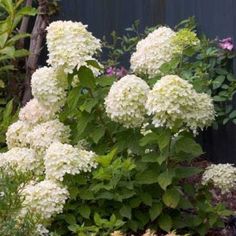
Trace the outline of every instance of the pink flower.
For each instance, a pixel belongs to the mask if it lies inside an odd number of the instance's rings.
[[[226,38],[225,38],[219,41],[219,47],[225,50],[232,51],[234,47],[232,38],[230,37]]]
[[[109,76],[115,76],[119,78],[121,78],[125,76],[125,74],[126,76],[128,72],[124,67],[118,68],[114,67],[110,67],[106,69],[106,74]]]

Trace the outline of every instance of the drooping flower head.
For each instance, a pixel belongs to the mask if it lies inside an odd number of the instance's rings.
[[[57,119],[36,125],[28,135],[27,137],[29,141],[30,145],[30,147],[36,150],[38,154],[43,154],[46,150],[52,143],[56,141],[64,143],[69,142],[70,130],[68,126],[66,126]]]
[[[83,151],[68,144],[63,144],[58,142],[54,142],[56,143],[51,144],[49,148],[47,149],[46,154],[44,158],[46,178],[52,180],[58,181],[62,181],[65,174],[69,174],[73,175],[78,174],[81,172],[85,172],[90,171],[94,167],[96,167],[96,163],[94,159],[96,155],[95,154],[95,153],[83,150]]]
[[[93,57],[96,52],[101,50],[100,40],[96,38],[87,30],[87,26],[82,24],[81,22],[63,21],[55,21],[50,24],[47,28],[47,43],[49,54],[48,64],[55,68],[63,68],[66,73],[71,73],[75,67],[79,68],[84,65],[86,65],[86,61],[95,59]]]
[[[174,53],[173,49],[172,40],[173,36],[175,36],[175,32],[167,27],[160,27],[151,33],[144,39],[138,42],[137,47],[136,45],[136,50],[131,57],[130,64],[131,62],[131,68],[135,74],[144,74],[150,76],[148,77],[153,77],[160,72],[159,70],[161,66],[165,63],[170,61],[173,57]]]
[[[203,129],[204,127],[209,126],[214,119],[215,115],[214,108],[212,100],[208,95],[204,94],[198,93],[194,90],[192,85],[186,81],[175,75],[168,75],[163,77],[158,81],[156,83],[151,91],[149,92],[146,107],[148,114],[153,116],[152,121],[155,127],[161,127],[165,126],[171,129],[176,128],[186,128],[191,130],[195,133],[197,132],[197,128]]]
[[[231,190],[235,189],[236,185],[236,168],[231,164],[213,164],[206,168],[206,169],[202,177],[202,183],[205,185],[209,183],[213,183],[214,186],[221,189],[222,193],[226,193],[231,191]]]
[[[19,120],[19,121],[16,122],[10,125],[6,133],[6,142],[9,149],[13,148],[14,147],[27,147],[28,145],[28,141],[27,136],[30,131],[31,131],[31,127],[28,123]]]
[[[108,95],[105,100],[106,113],[112,120],[119,123],[128,128],[133,127],[137,127],[141,126],[141,125],[144,120],[144,116],[146,112],[145,108],[145,104],[147,99],[147,94],[149,91],[149,87],[145,81],[138,77],[134,75],[128,75],[113,84],[110,90]]]
[[[50,109],[42,104],[35,98],[33,99],[31,99],[24,107],[20,109],[19,115],[19,119],[33,125],[41,122],[45,122],[55,118],[56,116],[56,111],[54,107],[50,107]]]
[[[42,67],[35,71],[35,72],[32,76],[31,84],[32,88],[32,93],[35,98],[42,104],[47,107],[58,110],[60,107],[64,105],[65,100],[66,96],[67,82],[65,76],[61,71],[57,70],[52,69],[54,68],[48,67]]]
[[[62,187],[56,183],[52,181],[48,180],[45,180],[38,183],[31,183],[25,187],[21,193],[22,196],[24,200],[23,201],[23,205],[25,210],[29,210],[32,213],[39,215],[41,218],[46,220],[51,218],[53,216],[62,212],[63,211],[63,207],[66,201],[69,196],[69,194],[66,188]]]

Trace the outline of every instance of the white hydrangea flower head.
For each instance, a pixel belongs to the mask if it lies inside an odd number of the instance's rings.
[[[105,99],[105,106],[107,115],[114,121],[119,123],[123,125],[123,126],[127,128],[140,127],[144,121],[144,117],[146,112],[145,105],[147,99],[147,95],[149,91],[149,87],[145,81],[138,77],[134,75],[127,75],[118,81],[114,83],[111,87],[107,97]]]
[[[33,99],[31,99],[24,107],[20,109],[19,115],[19,119],[33,125],[41,122],[45,122],[55,118],[56,116],[56,109],[55,111],[54,107],[48,108],[50,107],[46,107],[42,104],[35,98]]]
[[[55,70],[51,67],[44,67],[37,69],[32,76],[31,84],[33,96],[42,104],[50,109],[58,110],[58,109],[64,105],[67,93],[66,94],[67,84],[65,74],[63,73],[59,70]]]
[[[27,138],[29,141],[31,149],[32,147],[39,154],[44,154],[46,150],[52,143],[56,141],[60,142],[65,143],[69,142],[70,130],[68,126],[66,126],[57,119],[36,125],[28,135]]]
[[[63,68],[66,73],[72,73],[76,66],[78,70],[82,66],[87,65],[86,61],[90,60],[94,60],[93,57],[96,52],[101,50],[101,45],[100,40],[96,38],[87,30],[87,26],[82,24],[81,22],[63,21],[55,21],[50,24],[47,28],[47,43],[49,54],[48,64],[55,68]]]
[[[5,168],[8,169],[8,167],[14,168],[18,171],[25,173],[29,171],[36,171],[38,175],[39,174],[42,173],[42,168],[40,171],[41,162],[39,158],[37,156],[34,150],[27,148],[21,148],[15,147],[6,152],[1,154],[0,157],[0,166]]]
[[[36,228],[35,232],[36,230],[36,235],[39,236],[49,236],[50,234],[49,230],[43,225],[42,224],[38,224],[37,223]]]
[[[156,83],[151,91],[149,92],[146,107],[148,114],[153,116],[152,122],[155,127],[163,127],[165,126],[171,129],[176,128],[186,128],[192,130],[195,134],[197,131],[197,127],[202,129],[206,126],[210,125],[214,119],[215,115],[213,103],[211,98],[207,95],[198,93],[194,90],[192,85],[185,80],[182,79],[176,75],[168,75],[163,77],[158,81]]]
[[[131,68],[135,74],[143,74],[147,75],[152,78],[153,77],[160,72],[159,69],[164,63],[168,62],[173,58],[174,54],[172,42],[172,38],[176,33],[171,29],[167,27],[160,27],[149,34],[146,38],[139,41],[136,47],[136,51],[132,54],[130,62],[131,64]]]
[[[222,193],[226,193],[231,191],[231,190],[235,189],[236,185],[236,168],[231,164],[213,164],[209,166],[208,166],[203,174],[202,179],[202,184],[205,185],[209,183],[213,183],[214,186],[220,188],[222,192]]]
[[[53,216],[62,212],[63,211],[63,207],[65,203],[69,196],[67,189],[52,181],[48,180],[46,180],[36,183],[30,183],[29,185],[25,186],[20,195],[24,198],[23,203],[24,210],[26,209],[33,213],[38,215],[43,219],[47,220],[51,218]]]
[[[81,151],[77,148],[76,148],[71,145],[67,144],[63,144],[59,142],[53,142],[47,150],[45,155],[44,158],[46,178],[51,180],[58,181],[63,181],[63,178],[65,174],[69,174],[74,175],[84,171],[86,172],[91,170],[94,167],[96,167],[96,163],[94,159],[95,155],[94,153],[85,151],[85,153],[81,153]]]
[[[189,114],[188,118],[188,122],[190,129],[196,132],[197,128],[199,128],[202,130],[206,127],[210,126],[215,118],[216,113],[215,113],[213,101],[211,97],[207,94],[201,93],[197,93],[197,94],[195,97],[195,102],[196,104],[194,108],[193,109],[192,113]]]
[[[125,236],[125,234],[121,231],[115,231],[111,233],[110,236]]]
[[[27,147],[28,145],[27,135],[31,130],[31,126],[25,122],[20,120],[10,125],[6,133],[6,142],[9,149],[13,148],[14,147]]]
[[[141,236],[157,236],[157,234],[155,234],[155,231],[150,229],[147,229],[143,235]]]

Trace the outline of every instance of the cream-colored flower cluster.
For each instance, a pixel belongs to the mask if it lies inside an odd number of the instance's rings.
[[[203,185],[205,185],[209,183],[213,183],[214,186],[220,189],[221,189],[222,193],[226,193],[229,192],[236,187],[236,168],[231,164],[213,164],[206,168],[206,169],[204,173],[203,172],[202,181]]]
[[[152,121],[155,127],[167,127],[171,129],[176,128],[186,128],[192,130],[195,134],[198,128],[202,129],[205,127],[210,125],[214,119],[215,115],[213,103],[211,98],[206,94],[198,93],[194,90],[192,85],[186,81],[175,75],[168,75],[163,77],[158,81],[156,83],[151,91],[149,92],[146,107],[148,115],[153,116]]]
[[[38,171],[40,166],[40,163],[34,150],[32,149],[15,147],[4,153],[1,153],[0,156],[0,167],[3,167],[7,169],[8,172],[8,167],[10,167],[15,169],[18,171],[25,173],[29,171]]]
[[[144,134],[148,134],[145,131],[145,116],[146,114],[152,117],[152,124],[156,127],[165,127],[179,131],[181,129],[188,129],[192,131],[196,134],[198,129],[203,129],[211,124],[215,117],[215,113],[212,99],[206,94],[196,92],[191,84],[176,75],[168,75],[161,78],[154,86],[151,91],[145,81],[133,75],[128,75],[113,84],[105,100],[105,106],[107,115],[114,121],[119,123],[128,128],[142,127],[140,131]]]
[[[54,109],[49,108],[45,106],[41,103],[35,98],[33,99],[32,99],[20,110],[19,115],[19,119],[22,121],[24,121],[29,124],[32,125],[42,122],[46,122],[47,121],[55,118],[56,117],[56,113]]]
[[[100,41],[96,38],[87,30],[87,26],[82,24],[81,22],[63,21],[56,21],[51,23],[47,29],[47,44],[49,53],[49,57],[48,62],[51,66],[56,67],[62,67],[66,73],[72,73],[74,68],[76,67],[78,68],[82,66],[87,65],[86,61],[95,59],[93,57],[96,52],[101,50],[101,45]]]
[[[35,71],[35,72],[32,76],[31,84],[32,88],[32,93],[35,98],[43,105],[52,110],[58,111],[64,104],[66,96],[67,82],[66,78],[64,73],[63,73],[59,70],[54,69],[51,67],[42,67]]]
[[[59,21],[51,24],[48,28],[49,63],[52,67],[44,67],[37,70],[32,76],[31,85],[34,98],[27,103],[19,112],[19,120],[9,126],[6,135],[6,139],[9,151],[0,155],[0,167],[5,167],[10,166],[21,172],[33,171],[33,181],[23,188],[19,190],[24,201],[24,207],[18,217],[28,212],[41,216],[42,224],[56,214],[61,213],[69,194],[66,188],[61,182],[65,174],[77,174],[90,171],[97,166],[95,159],[96,156],[94,152],[86,150],[81,147],[74,147],[69,144],[70,132],[70,128],[58,120],[58,115],[65,103],[67,94],[68,79],[68,74],[76,65],[79,70],[80,66],[85,64],[87,60],[91,60],[95,52],[100,49],[100,42],[91,35],[81,23],[63,22]]]
[[[113,84],[110,90],[108,95],[105,100],[106,113],[112,120],[121,124],[128,128],[133,127],[139,127],[143,123],[145,114],[146,112],[145,108],[145,104],[147,99],[147,95],[149,91],[149,87],[145,81],[138,77],[134,75],[128,75]]]
[[[94,167],[95,168],[97,164],[94,160],[96,155],[95,154],[95,153],[83,150],[79,150],[79,149],[72,146],[73,145],[58,143],[60,142],[55,142],[47,149],[46,154],[44,157],[45,169],[46,178],[52,180],[58,181],[62,181],[65,174],[69,174],[73,175],[78,174],[83,171],[87,172],[88,171],[92,171],[90,170]]]
[[[45,152],[50,145],[54,142],[60,141],[58,142],[65,143],[69,142],[70,130],[68,126],[66,126],[57,119],[53,120],[51,120],[44,123],[37,124],[27,135],[27,139],[31,148],[35,149],[39,154],[45,154]]]
[[[144,39],[138,42],[136,47],[136,51],[132,54],[130,62],[131,64],[131,68],[135,74],[142,75],[142,74],[147,75],[150,77],[153,77],[160,72],[160,67],[165,63],[170,61],[173,57],[174,53],[173,49],[172,40],[173,36],[175,36],[175,32],[171,29],[167,27],[160,27],[151,33]]]
[[[49,219],[53,216],[62,212],[63,211],[63,207],[66,201],[69,196],[67,189],[52,181],[48,180],[46,180],[36,183],[31,183],[28,185],[22,190],[21,194],[24,200],[23,201],[23,207],[33,213],[37,213],[43,220],[48,219]]]

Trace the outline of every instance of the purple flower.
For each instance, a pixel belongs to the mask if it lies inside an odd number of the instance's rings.
[[[128,72],[124,67],[118,68],[114,67],[110,67],[106,69],[106,75],[111,76],[117,76],[115,77],[121,78],[125,76],[125,74],[126,76]]]
[[[226,38],[225,38],[219,41],[219,45],[222,49],[230,51],[232,51],[234,47],[232,38],[230,37]]]

